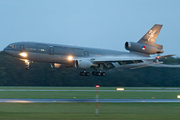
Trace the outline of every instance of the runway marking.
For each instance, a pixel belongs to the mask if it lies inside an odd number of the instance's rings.
[[[19,87],[20,86],[14,87],[7,87],[1,86],[0,89],[45,89],[50,90],[48,89],[61,90],[71,89],[72,90],[74,88],[74,90],[79,90],[84,89],[88,90],[89,88],[89,90],[93,89],[93,87],[27,87],[29,86],[25,87],[23,86],[22,88],[21,86]],[[148,90],[180,90],[180,87],[165,87],[167,88],[163,87],[125,87],[125,89],[132,90],[143,90],[141,89]],[[114,89],[114,90],[118,87],[103,87],[100,89],[112,89],[110,90]]]
[[[2,91],[15,91],[16,92],[20,91],[24,92],[22,91],[27,92],[25,91],[30,91],[35,92],[33,91],[37,92],[36,91],[42,92],[40,91],[44,92],[47,91],[54,92],[52,91],[57,91],[62,92],[60,91],[64,92],[68,91],[67,92],[73,91],[72,92],[74,91],[75,92],[80,92],[81,91],[82,92],[95,91],[97,90],[32,90],[18,89],[19,90],[13,89],[0,89],[0,93]],[[98,90],[101,92],[180,92],[180,90],[125,90],[121,91],[113,90]]]
[[[0,99],[0,103],[76,103],[81,102],[88,103],[92,103],[96,102],[96,99]],[[180,103],[180,99],[99,99],[99,102],[102,103],[145,103],[143,102],[150,103]]]

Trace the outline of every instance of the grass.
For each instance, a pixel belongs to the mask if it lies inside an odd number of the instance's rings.
[[[85,98],[94,99],[95,97],[96,91],[10,91],[13,90],[96,90],[96,88],[94,87],[0,87],[0,98],[73,98],[75,97],[80,99],[81,98]],[[105,98],[114,99],[149,99],[153,98],[158,99],[177,99],[177,95],[180,94],[180,88],[177,88],[173,90],[173,88],[155,87],[125,87],[125,90],[141,90],[139,91],[116,91],[116,90],[117,87],[101,87],[98,89],[103,90],[115,90],[115,91],[100,91],[99,94],[101,99]],[[143,90],[147,90],[148,91],[143,91]],[[158,92],[156,91],[154,90],[158,90]]]
[[[0,91],[0,98],[71,98],[75,97],[79,99],[81,98],[85,98],[94,99],[96,94],[96,91]],[[101,99],[105,98],[108,99],[150,99],[153,97],[156,99],[177,99],[177,95],[180,94],[180,92],[136,92],[130,91],[132,92],[114,91],[100,91],[99,94]]]
[[[27,103],[23,104],[11,103],[1,103],[0,106],[0,119],[12,120],[17,120],[21,119],[26,120],[51,120],[55,119],[70,120],[77,120],[81,119],[86,120],[101,120],[99,119],[108,120],[112,119],[115,120],[131,120],[129,119],[136,120],[171,120],[179,120],[180,118],[179,109],[180,111],[180,103],[100,103],[99,106],[99,115],[95,117],[95,103]]]

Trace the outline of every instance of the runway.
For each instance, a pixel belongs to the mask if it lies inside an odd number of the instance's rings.
[[[19,89],[15,90],[17,89],[0,89],[0,92],[3,91],[1,92],[6,91],[10,91],[19,92],[23,92],[24,90],[24,92],[28,91],[35,92],[42,92],[40,91],[44,92],[46,91],[53,92],[59,91],[60,92],[84,92],[93,91],[97,91],[95,90],[31,90]],[[119,90],[121,91],[115,90],[98,90],[101,92],[180,92],[180,90],[176,89],[171,89],[169,90]]]
[[[96,101],[96,99],[0,99],[0,103],[95,103]],[[180,99],[98,99],[98,102],[103,103],[180,103]]]

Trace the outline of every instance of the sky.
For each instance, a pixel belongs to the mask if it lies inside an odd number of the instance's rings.
[[[125,42],[128,41],[136,42],[155,24],[162,24],[163,26],[159,35],[156,41],[156,44],[160,44],[164,46],[164,51],[163,55],[170,54],[176,54],[178,58],[180,55],[180,0],[0,0],[0,50],[2,50],[9,44],[15,42],[27,41],[31,41],[60,44],[81,46],[99,48],[103,48],[121,51],[127,51],[124,47]]]

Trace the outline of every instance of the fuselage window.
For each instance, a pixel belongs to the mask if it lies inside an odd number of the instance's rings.
[[[16,45],[10,45],[11,48],[16,48]]]
[[[38,51],[40,53],[47,53],[47,45],[37,45]]]
[[[27,46],[26,51],[37,51],[37,49],[35,48],[28,47]]]
[[[41,52],[46,52],[46,49],[42,48],[38,48],[38,51]]]

